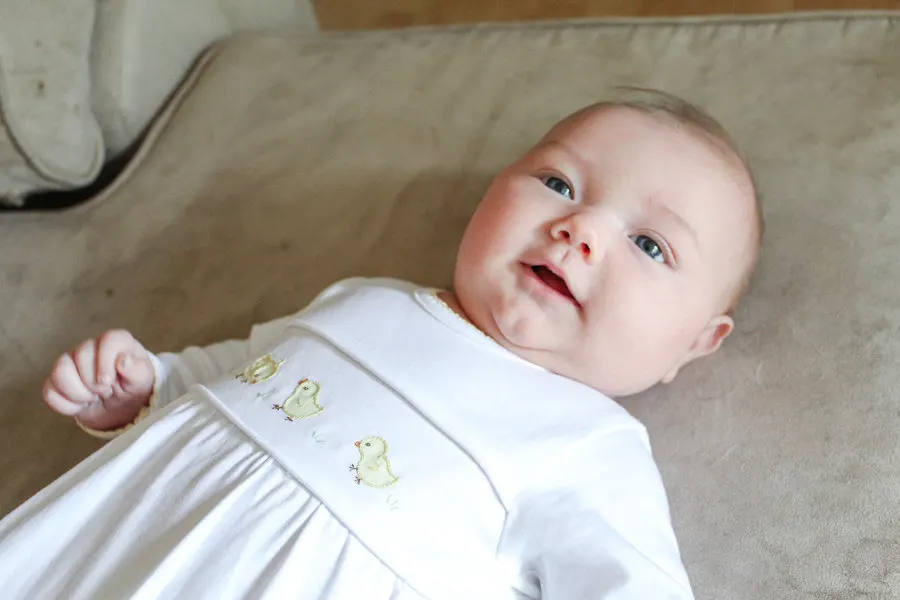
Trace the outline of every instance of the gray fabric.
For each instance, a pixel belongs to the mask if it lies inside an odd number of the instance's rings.
[[[568,24],[344,35],[314,39],[299,37],[238,38],[218,48],[183,103],[152,132],[147,148],[117,186],[83,209],[53,216],[3,217],[0,221],[0,304],[5,310],[0,335],[1,506],[4,513],[86,455],[97,444],[40,403],[40,384],[57,354],[81,339],[110,327],[128,327],[154,351],[246,334],[250,324],[295,310],[335,279],[353,275],[388,275],[433,285],[449,285],[455,244],[490,175],[519,154],[562,114],[599,98],[608,83],[663,87],[706,105],[731,129],[755,165],[765,196],[768,236],[758,278],[737,316],[738,330],[719,354],[686,370],[675,383],[623,402],[648,425],[669,492],[686,563],[701,600],[900,598],[900,404],[898,400],[900,211],[892,197],[900,187],[900,31],[891,17],[658,23]]]

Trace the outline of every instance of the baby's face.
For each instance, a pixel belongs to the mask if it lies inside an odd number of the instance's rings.
[[[629,395],[673,378],[683,364],[714,351],[734,327],[726,312],[730,295],[752,253],[754,215],[749,178],[734,162],[687,130],[630,108],[608,108],[559,125],[530,152],[495,177],[467,229],[459,251],[455,281],[458,302],[473,323],[514,353],[543,367],[591,386],[611,396]]]

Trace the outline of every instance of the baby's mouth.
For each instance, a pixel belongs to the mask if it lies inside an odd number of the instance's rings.
[[[574,296],[568,286],[565,280],[550,269],[543,265],[530,265],[530,269],[539,280],[559,294],[574,303],[575,305],[580,307],[580,304]]]

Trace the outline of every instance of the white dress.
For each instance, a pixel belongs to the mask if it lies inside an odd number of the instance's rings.
[[[256,327],[248,340],[228,342],[155,357],[158,387],[150,417],[108,444],[0,521],[0,587],[4,600],[33,599],[180,598],[203,599],[293,598],[315,600],[412,600],[426,597],[377,557],[333,512],[210,402],[184,401],[189,387],[239,371],[283,330],[290,317]],[[567,495],[544,495],[521,510],[513,510],[504,518],[517,529],[504,535],[504,551],[514,557],[516,589],[507,598],[542,598],[550,600],[665,598],[683,600],[693,597],[678,555],[661,486],[655,475],[637,477],[646,462],[642,456],[622,469],[621,496],[607,493],[598,523],[546,518],[540,507],[566,502]],[[396,285],[414,298],[417,307],[447,330],[493,353],[506,352],[440,303],[431,291]],[[316,301],[372,283],[352,279],[328,290]],[[619,456],[609,452],[612,462],[631,452],[630,437]],[[619,461],[598,470],[619,474]],[[572,514],[580,514],[581,505],[573,505]]]

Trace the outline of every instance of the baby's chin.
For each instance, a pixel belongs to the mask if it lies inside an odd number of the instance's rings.
[[[581,364],[578,360],[584,358],[586,353],[576,349],[569,344],[571,337],[566,335],[546,319],[532,314],[511,312],[496,315],[492,323],[494,331],[490,335],[500,344],[517,356],[549,371],[584,384],[611,398],[629,395],[641,390],[629,390],[629,382],[625,382],[593,364]]]
[[[549,315],[525,295],[515,288],[508,289],[498,286],[491,289],[480,288],[481,293],[467,294],[468,288],[458,288],[457,295],[462,307],[474,325],[494,339],[497,343],[526,360],[545,366],[538,361],[538,357],[556,351],[563,336],[558,324],[554,323]]]
[[[536,355],[552,353],[558,344],[556,327],[543,315],[526,306],[517,305],[502,305],[491,312],[494,334],[500,344],[515,353],[529,360],[534,360]]]
[[[556,374],[579,382],[607,395],[601,382],[596,381],[595,373],[572,361],[567,353],[571,349],[567,348],[566,341],[557,335],[547,328],[540,328],[534,321],[522,320],[509,323],[498,323],[497,327],[500,333],[500,339],[494,338],[510,352],[531,363]]]

